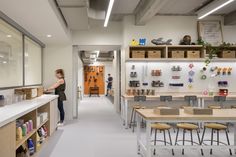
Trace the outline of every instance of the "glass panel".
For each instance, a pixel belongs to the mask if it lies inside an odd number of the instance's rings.
[[[25,38],[25,85],[32,85],[41,84],[42,82],[42,50],[41,46],[36,43],[30,39],[26,37]]]
[[[0,18],[0,88],[4,87],[8,87],[21,86],[23,85],[23,57],[22,59],[23,49],[22,34],[2,20]]]

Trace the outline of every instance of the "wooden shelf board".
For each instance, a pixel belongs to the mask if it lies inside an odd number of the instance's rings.
[[[167,47],[172,48],[201,48],[204,46],[200,45],[167,45]]]
[[[191,58],[129,58],[131,59],[126,59],[126,62],[175,62],[173,61],[180,62],[203,62],[207,59],[203,58],[195,58],[197,59]],[[210,61],[215,62],[234,62],[236,61],[236,57],[234,60],[234,58],[230,59],[224,58],[216,58],[218,59],[213,59]]]
[[[128,46],[131,48],[166,48],[167,45],[149,45],[145,46],[139,45],[137,46]]]
[[[37,127],[37,130],[43,126],[43,125],[49,121],[48,117],[46,120]]]
[[[35,133],[36,133],[37,129],[33,129],[32,131],[25,136],[20,140],[16,141],[16,149],[17,149],[23,144]]]
[[[127,59],[126,62],[165,62],[178,61],[182,61],[180,62],[185,61],[185,62],[187,61],[191,61],[189,62],[194,61],[203,61],[206,59],[202,58],[195,59],[185,58],[156,58],[158,59],[154,58],[153,59],[145,58],[141,59],[129,58],[131,59]]]

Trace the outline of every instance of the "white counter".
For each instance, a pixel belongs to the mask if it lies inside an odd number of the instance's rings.
[[[5,107],[0,107],[0,127],[1,127],[13,121],[30,112],[44,105],[53,100],[58,98],[58,96],[56,95],[43,95],[39,97],[31,100],[27,100],[17,103],[11,105],[3,106]]]

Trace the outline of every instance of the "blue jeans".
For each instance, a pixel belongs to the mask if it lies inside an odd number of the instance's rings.
[[[65,112],[64,113],[63,101],[58,100],[58,107],[60,114],[60,122],[64,122]]]

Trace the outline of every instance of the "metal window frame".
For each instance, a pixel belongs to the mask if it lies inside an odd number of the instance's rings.
[[[24,87],[34,86],[38,86],[43,84],[43,48],[45,48],[45,44],[38,39],[22,27],[9,17],[1,11],[0,12],[0,19],[7,23],[7,24],[15,29],[21,33],[22,37],[22,62],[23,70],[22,72],[23,76],[22,85],[18,86],[0,87],[0,90],[4,90],[17,88]],[[25,37],[27,37],[38,44],[41,48],[41,83],[39,84],[25,85]]]

